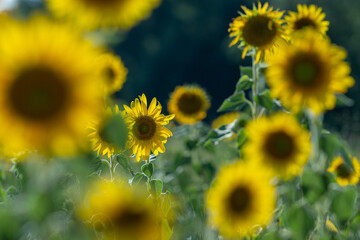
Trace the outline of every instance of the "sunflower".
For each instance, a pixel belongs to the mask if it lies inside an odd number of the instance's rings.
[[[171,95],[168,104],[168,112],[175,114],[175,120],[182,124],[193,124],[205,118],[206,116],[206,111],[210,108],[210,103],[209,98],[204,90],[196,86],[188,85],[180,86],[176,87],[174,91]]]
[[[132,188],[123,182],[109,181],[102,180],[93,184],[83,200],[83,203],[78,208],[78,215],[84,220],[88,222],[99,232],[103,234],[105,240],[155,240],[160,239],[159,235],[161,231],[160,218],[155,206],[144,190],[140,188]]]
[[[286,29],[288,34],[291,35],[292,33],[305,28],[305,27],[309,27],[319,32],[320,34],[325,35],[328,30],[329,21],[323,21],[326,15],[322,12],[322,8],[311,5],[310,6],[298,4],[297,6],[298,12],[289,11],[289,15],[285,16],[285,20],[287,24]]]
[[[100,82],[94,61],[98,53],[94,48],[72,29],[49,21],[42,17],[38,17],[26,22],[9,22],[0,29],[0,140],[9,152],[20,152],[26,149],[37,149],[47,154],[55,154],[66,155],[75,153],[81,147],[85,147],[87,131],[87,121],[97,117],[101,104],[102,94],[98,91]]]
[[[240,116],[240,112],[230,112],[222,115],[217,118],[212,122],[211,127],[214,129],[216,129],[224,125],[227,125],[232,123],[236,120],[238,120]],[[236,136],[237,135],[233,133],[228,139],[234,139]]]
[[[259,1],[257,9],[254,4],[252,11],[244,6],[241,7],[246,14],[240,13],[240,16],[234,19],[228,30],[230,33],[230,37],[235,37],[230,44],[230,47],[241,41],[240,46],[245,46],[241,57],[244,58],[250,46],[253,47],[257,50],[256,57],[256,62],[260,61],[268,54],[272,53],[274,48],[284,40],[284,30],[282,26],[283,20],[280,19],[284,12],[277,11],[273,11],[273,7],[268,8],[268,4],[267,2],[262,6]]]
[[[274,171],[274,173],[284,179],[288,179],[297,175],[302,171],[302,168],[308,160],[311,148],[310,137],[309,133],[301,127],[296,118],[290,114],[282,113],[278,113],[269,117],[262,117],[249,123],[245,128],[248,140],[243,149],[245,158],[251,161],[257,162],[262,165],[266,166]]]
[[[118,106],[116,104],[113,110],[112,110],[108,107],[105,112],[104,116],[101,120],[93,122],[90,127],[91,132],[89,135],[89,137],[92,143],[92,149],[97,152],[98,156],[106,155],[109,159],[112,154],[116,153],[117,154],[121,152],[123,150],[112,144],[110,140],[108,140],[105,133],[104,133],[106,125],[111,117],[115,115],[121,115],[121,113]]]
[[[161,114],[162,106],[157,102],[156,98],[153,98],[148,109],[147,104],[147,100],[145,94],[132,101],[130,107],[124,105],[124,111],[125,121],[129,127],[129,134],[127,147],[132,149],[132,153],[136,155],[136,161],[144,160],[148,160],[151,152],[157,156],[159,152],[162,153],[166,151],[164,145],[167,141],[168,137],[172,136],[171,131],[163,126],[168,124],[170,120],[174,118],[174,114],[166,116]]]
[[[128,71],[123,64],[123,63],[120,58],[110,53],[106,53],[101,55],[98,60],[100,73],[101,75],[104,80],[104,85],[105,93],[108,94],[112,94],[121,89],[123,85],[126,80],[126,78]]]
[[[353,185],[358,183],[359,182],[360,172],[360,165],[358,159],[355,157],[349,156],[349,157],[352,161],[352,168],[349,167],[345,162],[342,157],[338,156],[338,157],[334,159],[331,165],[327,170],[328,172],[335,173],[336,175],[336,180],[338,184],[342,186],[349,185]]]
[[[275,196],[275,189],[270,183],[271,174],[265,169],[260,166],[255,165],[248,162],[239,162],[221,169],[213,185],[208,191],[206,197],[206,205],[209,215],[209,221],[212,226],[219,229],[220,234],[227,238],[234,238],[243,237],[247,235],[251,235],[259,228],[266,225],[271,221],[276,203]]]
[[[49,9],[57,16],[74,22],[81,27],[88,29],[94,29],[104,27],[112,27],[125,29],[129,29],[135,25],[140,21],[150,16],[152,10],[160,4],[160,0],[60,0],[62,1],[54,0],[47,0]]]
[[[276,55],[269,57],[268,62],[269,66],[266,72],[267,80],[273,97],[280,99],[284,106],[289,108],[295,112],[301,111],[303,107],[311,108],[316,114],[323,112],[326,109],[333,109],[335,105],[336,99],[335,94],[340,93],[345,93],[350,86],[354,85],[354,79],[349,75],[350,71],[350,67],[344,60],[346,57],[346,51],[334,45],[317,33],[307,28],[306,30],[299,32],[294,37],[291,45],[279,48]]]

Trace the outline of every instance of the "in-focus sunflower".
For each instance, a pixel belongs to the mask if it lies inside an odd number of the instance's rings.
[[[295,112],[299,112],[305,107],[310,109],[317,114],[322,112],[327,109],[333,109],[336,102],[335,94],[346,92],[348,88],[354,85],[354,79],[349,75],[350,71],[349,63],[344,62],[346,55],[346,51],[337,46],[333,45],[326,39],[318,33],[309,29],[296,33],[290,45],[278,48],[276,56],[269,57],[268,62],[269,66],[266,72],[267,81],[270,87],[271,93],[274,98],[279,98],[284,106],[289,108]]]
[[[68,20],[86,29],[94,29],[104,27],[110,27],[128,29],[132,27],[142,20],[146,18],[151,14],[152,10],[160,4],[160,0],[60,0],[62,1],[54,0],[47,0],[49,9],[57,16]]]
[[[342,157],[338,156],[333,161],[327,171],[336,174],[336,180],[338,184],[342,186],[349,185],[353,185],[358,183],[359,182],[360,172],[360,165],[358,159],[355,157],[349,156],[352,161],[352,168],[348,166],[345,162]]]
[[[156,240],[160,239],[161,229],[161,223],[159,215],[153,202],[146,194],[146,190],[139,188],[132,188],[123,182],[109,181],[102,180],[95,183],[88,192],[83,200],[82,206],[79,207],[78,214],[83,220],[90,222],[97,232],[101,232],[106,240]]]
[[[144,160],[148,160],[151,152],[157,156],[159,152],[161,153],[165,152],[165,147],[164,145],[167,141],[168,137],[173,136],[170,130],[163,126],[168,124],[170,120],[174,119],[174,114],[166,116],[162,114],[161,115],[162,107],[155,98],[153,98],[148,108],[147,101],[145,94],[132,101],[130,107],[124,105],[124,111],[125,121],[129,127],[129,134],[127,147],[132,149],[132,153],[136,155],[136,161]]]
[[[283,113],[278,113],[269,117],[262,117],[254,121],[248,123],[245,128],[248,140],[243,149],[244,153],[245,159],[256,162],[274,171],[274,173],[284,179],[288,179],[297,175],[302,171],[303,166],[307,163],[311,149],[310,136],[308,132],[302,128],[295,117],[289,114]]]
[[[38,17],[26,22],[9,22],[0,29],[0,139],[8,151],[18,152],[35,149],[41,150],[45,153],[65,155],[74,153],[86,143],[87,129],[87,122],[97,116],[101,106],[102,94],[98,90],[101,85],[94,62],[98,53],[94,48],[72,29],[49,21],[42,17]]]
[[[273,7],[268,8],[268,4],[267,2],[262,6],[259,1],[257,9],[254,4],[252,11],[244,6],[240,6],[246,14],[241,13],[238,17],[233,20],[228,30],[230,33],[230,37],[235,37],[229,46],[232,46],[239,42],[241,46],[245,47],[242,54],[242,58],[244,58],[249,48],[253,46],[256,50],[256,62],[260,62],[264,57],[273,52],[274,47],[280,44],[284,41],[284,30],[282,26],[283,20],[280,19],[284,12],[282,11],[273,11]]]
[[[247,235],[252,235],[258,228],[266,225],[271,221],[275,206],[275,189],[270,183],[271,175],[266,169],[248,162],[240,162],[233,165],[221,169],[213,185],[206,194],[206,207],[209,214],[209,221],[212,226],[219,229],[220,234],[227,238],[236,238],[243,237]]]
[[[182,124],[193,124],[200,121],[206,117],[206,111],[210,108],[210,103],[209,98],[204,90],[196,86],[190,85],[186,85],[184,86],[180,86],[176,87],[174,91],[171,95],[168,104],[168,111],[173,114],[175,114],[175,120]]]
[[[322,12],[322,8],[318,7],[314,5],[310,5],[310,6],[298,4],[297,6],[298,12],[289,11],[289,15],[285,16],[285,20],[287,24],[286,29],[288,34],[290,35],[294,32],[304,29],[305,27],[309,27],[315,30],[321,34],[326,35],[327,30],[328,32],[329,21],[323,21],[326,15]]]
[[[121,89],[123,85],[126,80],[126,77],[128,72],[120,58],[110,53],[105,53],[107,54],[102,54],[99,58],[98,62],[99,66],[99,70],[101,75],[104,80],[104,89],[106,94],[112,94]]]
[[[92,143],[92,147],[94,151],[97,151],[98,156],[107,155],[108,159],[113,153],[117,154],[121,152],[123,150],[118,147],[112,143],[112,141],[107,139],[107,137],[105,133],[105,127],[106,127],[109,120],[110,119],[115,115],[121,115],[121,113],[118,106],[116,104],[114,108],[114,109],[107,108],[102,119],[98,121],[94,121],[91,125],[90,128],[91,132],[89,135],[89,137]]]

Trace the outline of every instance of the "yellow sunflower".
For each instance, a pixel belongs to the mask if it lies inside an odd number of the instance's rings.
[[[110,53],[107,53],[100,56],[98,61],[100,74],[104,80],[104,89],[106,94],[112,94],[121,89],[123,85],[126,80],[126,78],[128,71],[123,64],[123,63],[120,58]]]
[[[244,58],[249,48],[253,46],[256,50],[256,62],[261,61],[264,57],[273,52],[273,49],[283,41],[285,36],[283,27],[281,25],[284,21],[280,19],[284,12],[282,11],[273,11],[273,7],[268,8],[269,6],[267,2],[262,6],[259,1],[257,9],[254,4],[252,11],[244,6],[242,8],[245,14],[241,13],[238,17],[233,20],[228,30],[230,33],[230,37],[235,37],[229,46],[232,46],[241,41],[240,46],[245,46],[241,57]]]
[[[317,31],[323,35],[326,35],[327,30],[328,32],[329,21],[323,21],[326,15],[322,12],[322,8],[318,7],[314,5],[310,5],[310,6],[298,4],[297,6],[298,12],[289,11],[289,15],[285,16],[285,20],[287,24],[286,29],[289,35],[293,33],[306,27],[309,27]]]
[[[243,148],[244,155],[246,160],[257,162],[261,165],[273,170],[275,174],[280,176],[281,178],[286,179],[296,176],[302,171],[303,166],[307,163],[311,149],[310,136],[307,130],[303,129],[294,116],[284,113],[278,113],[269,117],[262,117],[247,124],[245,128],[248,139]]]
[[[156,240],[160,239],[161,229],[161,220],[158,212],[154,204],[143,189],[139,188],[132,188],[124,182],[108,181],[102,180],[95,183],[84,197],[82,205],[78,209],[78,215],[84,220],[90,222],[96,231],[102,233],[105,240]]]
[[[269,57],[268,62],[269,66],[266,72],[267,81],[270,87],[271,93],[274,98],[279,98],[284,106],[289,108],[295,112],[299,112],[305,107],[310,109],[317,114],[322,112],[327,109],[333,109],[336,102],[335,94],[340,93],[345,93],[350,86],[354,85],[354,79],[349,75],[350,71],[349,64],[343,61],[346,57],[346,51],[337,46],[333,45],[326,39],[317,33],[309,29],[307,29],[295,35],[292,41],[292,44],[285,47],[278,48],[276,55]]]
[[[206,197],[206,207],[209,214],[209,223],[215,228],[219,229],[220,234],[227,238],[236,238],[243,237],[254,234],[257,229],[266,225],[271,221],[276,203],[274,187],[270,183],[271,175],[266,169],[248,162],[239,162],[230,166],[221,169],[213,185],[208,191]]]
[[[132,153],[136,155],[136,161],[144,160],[148,160],[151,152],[157,156],[159,152],[162,153],[166,151],[164,145],[167,141],[168,137],[173,136],[170,130],[163,126],[168,124],[170,120],[174,119],[174,114],[166,116],[162,114],[161,115],[162,107],[155,98],[153,98],[148,108],[147,101],[145,94],[132,101],[130,107],[124,105],[124,111],[125,121],[129,127],[129,134],[127,147],[132,149]]]
[[[75,153],[81,147],[86,146],[87,122],[98,116],[102,95],[98,90],[101,85],[94,62],[98,53],[94,48],[72,29],[49,21],[42,17],[38,17],[26,22],[9,22],[0,29],[0,140],[8,151],[19,152],[29,149],[37,149],[47,154],[55,154],[66,155]]]
[[[168,104],[168,111],[173,114],[175,114],[175,120],[182,124],[193,124],[200,121],[206,117],[206,111],[210,108],[210,103],[209,98],[204,90],[196,86],[184,85],[186,86],[180,86],[176,87],[174,91],[171,95]]]
[[[232,123],[240,117],[240,112],[230,112],[222,115],[217,118],[212,122],[211,127],[214,129],[216,129],[224,125],[226,125]],[[234,133],[229,137],[226,139],[234,139],[236,136],[236,134]]]
[[[338,184],[342,186],[349,185],[353,185],[358,183],[359,182],[360,172],[360,165],[358,159],[355,157],[349,156],[352,161],[352,168],[349,167],[345,162],[342,157],[338,156],[338,157],[334,159],[327,171],[336,174],[336,180]]]
[[[47,0],[49,9],[58,17],[67,19],[84,28],[89,29],[94,29],[104,27],[118,27],[124,29],[128,29],[132,27],[142,20],[146,18],[151,14],[152,10],[160,4],[161,0],[60,0]]]
[[[121,152],[123,150],[116,146],[110,141],[105,138],[107,138],[104,132],[106,124],[111,117],[115,115],[121,115],[121,113],[118,106],[116,104],[114,108],[114,109],[107,108],[104,114],[104,117],[99,121],[94,121],[90,127],[91,132],[89,135],[89,137],[92,143],[92,149],[97,152],[98,156],[106,155],[109,159],[112,154],[117,154]]]

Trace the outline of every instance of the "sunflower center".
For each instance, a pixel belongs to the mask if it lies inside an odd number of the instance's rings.
[[[308,18],[300,18],[302,19],[298,19],[294,24],[294,29],[297,30],[304,29],[302,28],[309,27],[316,28],[316,25],[314,21]]]
[[[243,186],[237,186],[229,195],[227,201],[228,207],[231,212],[238,214],[240,214],[244,212],[250,207],[252,198],[251,193],[248,188],[247,188]]]
[[[312,87],[317,84],[321,83],[321,79],[323,79],[323,71],[321,65],[321,63],[317,56],[313,54],[311,55],[301,54],[303,55],[296,56],[290,68],[288,69],[290,70],[289,75],[292,76],[293,81],[297,84],[304,87]]]
[[[122,211],[118,214],[112,220],[112,222],[115,228],[118,227],[126,230],[130,228],[134,229],[135,228],[136,229],[142,226],[142,225],[148,216],[147,212],[141,209],[139,209],[127,208]]]
[[[295,145],[293,140],[287,133],[283,132],[275,132],[270,134],[267,138],[265,142],[265,149],[268,154],[275,158],[280,160],[284,160],[290,157],[293,153],[295,149]]]
[[[344,178],[346,178],[350,177],[352,172],[351,173],[351,169],[345,164],[343,163],[339,165],[336,169],[337,176]]]
[[[195,94],[187,93],[185,93],[179,98],[178,105],[180,111],[184,113],[189,115],[197,113],[201,110],[203,105],[203,101],[201,97]]]
[[[148,116],[140,116],[136,121],[134,126],[133,127],[133,132],[136,137],[141,140],[148,140],[152,138],[155,134],[156,130],[156,124],[153,118]]]
[[[123,0],[82,0],[87,4],[89,4],[102,7],[103,6],[110,6],[114,4],[116,4],[120,2],[123,2]]]
[[[50,69],[42,68],[33,68],[19,74],[15,79],[9,88],[8,95],[9,104],[16,113],[21,116],[30,120],[37,121],[45,121],[58,116],[65,106],[66,105],[69,92],[64,80],[57,74]]]
[[[258,15],[253,17],[252,17],[248,20],[243,28],[242,35],[245,41],[249,44],[256,47],[262,47],[272,43],[277,34],[277,28],[273,21],[269,18],[265,16]]]
[[[115,78],[116,74],[113,68],[109,66],[103,69],[103,75],[106,79],[108,82],[109,83],[113,83]]]

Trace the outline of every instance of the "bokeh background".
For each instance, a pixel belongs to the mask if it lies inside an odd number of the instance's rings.
[[[230,39],[227,30],[232,18],[236,17],[241,5],[250,6],[258,1],[244,0],[163,0],[162,4],[153,12],[152,16],[127,32],[111,32],[107,34],[107,39],[101,39],[110,45],[111,50],[120,56],[129,70],[127,81],[121,91],[115,94],[115,98],[129,101],[143,93],[150,97],[156,97],[165,106],[170,94],[176,86],[186,83],[200,85],[207,91],[211,98],[212,106],[205,121],[209,123],[218,115],[216,111],[224,99],[232,94],[239,77],[239,65],[250,65],[250,59],[241,59],[241,52],[235,47],[229,48]],[[328,34],[333,43],[343,46],[348,52],[348,60],[352,68],[352,75],[358,83],[360,73],[360,41],[360,13],[360,0],[348,0],[344,1],[332,0],[300,0],[296,1],[282,0],[271,0],[268,2],[276,8],[283,10],[296,10],[296,4],[315,4],[322,7],[330,24]],[[338,108],[325,114],[325,126],[340,133],[344,138],[348,139],[351,145],[356,146],[360,143],[357,139],[360,134],[360,103],[359,84],[355,84],[346,95],[354,100],[352,107]],[[25,15],[33,9],[45,8],[42,0],[18,0],[18,14]],[[5,3],[13,0],[0,0]]]

